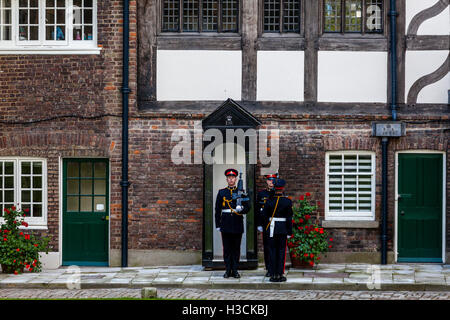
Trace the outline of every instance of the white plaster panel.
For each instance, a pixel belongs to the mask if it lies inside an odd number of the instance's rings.
[[[257,100],[264,101],[304,101],[304,51],[257,51]]]
[[[157,50],[157,100],[162,101],[191,100],[226,100],[228,97],[236,100],[241,100],[242,66],[242,55],[241,51],[222,51],[200,50]]]
[[[420,78],[437,70],[445,61],[448,55],[448,51],[433,50],[435,51],[406,51],[405,74],[405,101],[406,101],[408,93],[414,82]],[[450,88],[450,77],[448,73],[444,78],[435,83],[425,87],[419,92],[417,103],[448,103],[448,91]]]
[[[47,254],[44,252],[40,252],[42,253],[39,253],[40,260],[42,263],[42,269],[56,269],[60,267],[60,253],[58,252],[50,252]]]
[[[354,102],[387,103],[387,52],[360,52],[338,51],[319,51],[318,56],[318,101],[329,102]]]
[[[450,31],[450,12],[447,6],[447,9],[440,13],[440,14],[425,21],[419,26],[417,33],[419,35],[448,35]],[[406,22],[405,34],[407,31],[410,23],[414,16],[418,13],[434,5],[439,1],[435,0],[407,0],[406,3],[406,12],[405,16]]]

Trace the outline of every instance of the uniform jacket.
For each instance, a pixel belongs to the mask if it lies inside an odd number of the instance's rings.
[[[286,218],[286,221],[276,221],[275,223],[274,234],[291,235],[292,233],[292,218],[293,214],[292,207],[292,201],[286,197],[278,195],[274,195],[272,198],[267,201],[263,209],[262,214],[265,224],[263,227],[267,232],[270,230],[270,226],[266,229],[267,225],[271,222],[270,221],[276,205],[276,212],[275,211],[274,217],[279,218]],[[279,197],[278,206],[276,203]]]
[[[255,217],[256,215],[256,225],[259,226],[263,226],[267,225],[262,214],[262,210],[265,205],[266,202],[274,195],[274,191],[273,190],[263,189],[264,190],[260,190],[257,194],[256,205]]]
[[[232,189],[228,187],[219,190],[216,198],[215,211],[215,218],[216,228],[221,228],[221,232],[234,233],[244,233],[243,215],[248,213],[250,209],[250,205],[249,201],[242,202],[243,210],[237,214],[232,212],[230,213],[222,213],[222,209],[236,209],[236,200],[233,200],[232,199],[232,192],[238,192],[236,187]],[[224,196],[226,200],[231,200],[233,201],[229,202],[230,206],[229,208],[227,202],[223,200]]]

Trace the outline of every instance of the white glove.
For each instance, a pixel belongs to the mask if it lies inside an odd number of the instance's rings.
[[[263,227],[262,226],[258,226],[257,229],[259,232],[263,232]]]
[[[216,228],[216,230],[220,232],[221,230],[220,226],[219,228]]]
[[[291,237],[291,235],[287,235],[287,239],[290,239]]]
[[[236,206],[236,211],[239,212],[241,212],[243,209],[243,207],[239,205]]]

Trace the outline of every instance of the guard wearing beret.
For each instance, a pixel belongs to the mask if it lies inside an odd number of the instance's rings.
[[[267,241],[269,250],[269,273],[271,274],[270,281],[273,282],[281,282],[286,281],[286,277],[283,276],[284,272],[286,253],[287,240],[292,234],[292,218],[293,214],[292,205],[292,201],[283,195],[286,180],[278,179],[275,184],[275,195],[267,201],[263,209],[263,214],[264,219],[268,224],[264,227],[268,233]]]
[[[215,211],[215,221],[216,227],[222,234],[223,254],[226,270],[224,277],[227,278],[231,277],[240,278],[240,276],[237,270],[239,265],[241,240],[244,229],[243,220],[243,215],[248,213],[250,209],[250,205],[249,201],[242,202],[242,206],[237,206],[237,200],[233,198],[233,193],[237,192],[236,182],[238,175],[238,171],[234,169],[226,169],[225,174],[228,186],[225,188],[219,190],[216,198]]]
[[[262,216],[262,212],[265,204],[270,198],[272,198],[275,192],[274,187],[274,183],[277,178],[277,174],[271,174],[265,176],[267,185],[265,189],[260,190],[257,194],[256,212],[256,223],[258,231],[263,232],[263,240],[264,260],[266,271],[267,269],[266,278],[271,276],[268,270],[269,270],[268,266],[269,262],[269,252],[267,242],[267,236],[268,234],[264,228],[267,224]]]

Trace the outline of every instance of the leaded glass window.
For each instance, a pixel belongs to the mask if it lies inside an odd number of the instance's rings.
[[[162,32],[238,32],[239,20],[239,0],[162,0]]]
[[[323,12],[324,26],[324,33],[383,33],[383,0],[324,0]]]
[[[300,0],[263,0],[263,31],[267,33],[289,33],[287,32],[300,33]]]

